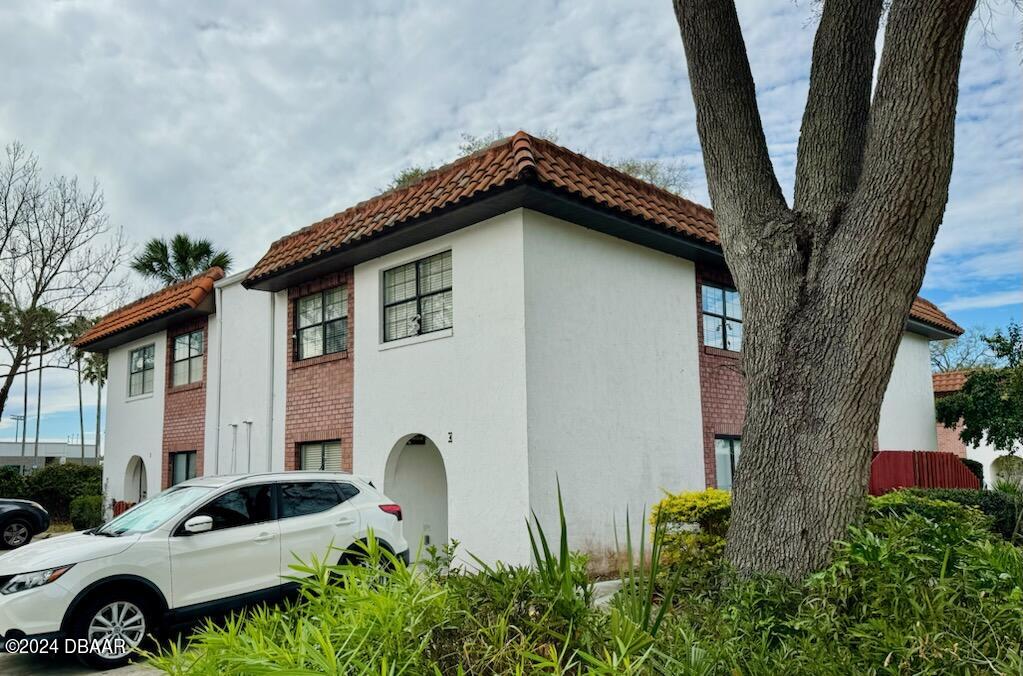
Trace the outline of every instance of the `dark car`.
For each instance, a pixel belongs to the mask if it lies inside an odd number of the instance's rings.
[[[0,503],[0,549],[13,549],[29,543],[34,536],[46,530],[50,524],[50,518],[48,512],[35,502],[25,500],[1,498]]]

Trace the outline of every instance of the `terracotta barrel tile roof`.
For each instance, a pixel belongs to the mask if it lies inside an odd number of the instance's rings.
[[[911,308],[910,316],[915,319],[922,322],[954,334],[957,336],[962,334],[964,331],[958,324],[951,319],[939,308],[934,304],[927,300],[918,296],[914,301]]]
[[[938,395],[943,394],[948,394],[960,391],[967,380],[970,372],[966,370],[959,370],[932,374],[932,380],[934,393]]]
[[[84,347],[117,333],[178,311],[192,309],[200,305],[213,290],[215,282],[224,277],[224,271],[218,267],[213,267],[198,275],[173,285],[169,286],[113,311],[102,318],[92,327],[75,340],[74,345],[78,347]]]
[[[249,273],[245,284],[252,284],[309,261],[344,249],[382,233],[390,227],[429,215],[443,208],[455,206],[487,192],[520,183],[531,181],[639,220],[678,236],[720,248],[720,237],[710,209],[548,141],[521,132],[496,142],[487,148],[430,172],[414,184],[386,192],[276,241]],[[911,316],[919,321],[958,335],[963,330],[929,301],[919,298],[912,305]]]
[[[485,149],[430,172],[414,184],[386,192],[276,241],[250,272],[246,282],[255,282],[312,259],[374,236],[397,224],[425,216],[493,190],[531,180],[663,228],[673,233],[716,246],[721,244],[709,209],[545,140],[521,132],[497,142]]]

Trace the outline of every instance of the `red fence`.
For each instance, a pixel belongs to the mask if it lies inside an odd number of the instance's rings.
[[[136,503],[124,501],[114,501],[112,508],[113,516],[117,516],[127,511],[131,507]]]
[[[964,488],[979,489],[980,485],[979,480],[962,462],[959,457],[951,453],[924,451],[882,451],[875,454],[872,462],[869,490],[871,495],[880,495],[899,488],[910,487],[939,488]]]

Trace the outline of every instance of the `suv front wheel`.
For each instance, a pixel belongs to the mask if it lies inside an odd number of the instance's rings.
[[[76,612],[71,628],[72,638],[88,640],[87,651],[79,653],[79,659],[88,666],[101,669],[109,669],[125,665],[130,662],[148,634],[153,631],[152,612],[145,600],[131,595],[116,594],[106,597],[99,596],[87,602]]]

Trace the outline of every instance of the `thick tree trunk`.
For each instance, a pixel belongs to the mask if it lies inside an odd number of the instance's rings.
[[[815,45],[809,95],[798,151],[795,209],[786,205],[770,164],[738,18],[731,0],[676,0],[675,6],[685,48],[710,194],[728,265],[742,297],[744,316],[743,366],[748,397],[741,458],[734,484],[732,519],[726,554],[742,574],[777,573],[796,579],[826,563],[833,544],[862,511],[882,399],[911,303],[917,292],[946,201],[951,168],[954,115],[962,41],[974,0],[893,0],[874,99],[869,101],[875,38],[882,0],[826,0]]]

